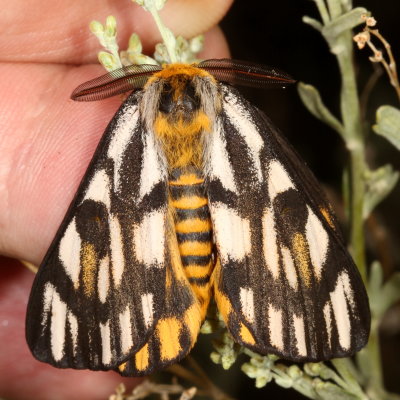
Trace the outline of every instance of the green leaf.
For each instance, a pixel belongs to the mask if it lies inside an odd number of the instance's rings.
[[[314,380],[316,381],[314,388],[317,394],[319,399],[334,400],[357,400],[361,398],[350,393],[336,385],[330,382],[326,382],[318,380]]]
[[[336,130],[343,138],[343,127],[339,120],[331,114],[331,113],[324,104],[317,89],[311,85],[300,82],[297,86],[298,92],[301,99],[303,103],[308,110],[312,114],[317,118],[329,125],[332,129]]]
[[[211,353],[210,357],[213,362],[217,364],[221,364],[224,369],[229,369],[235,362],[238,356],[242,351],[242,347],[233,341],[233,339],[229,333],[225,330],[220,334],[218,338],[212,341],[213,346],[216,351]]]
[[[107,16],[106,20],[105,29],[104,31],[106,36],[110,38],[115,38],[117,34],[117,25],[116,20],[114,16],[110,15],[111,16]]]
[[[394,273],[382,286],[383,278],[383,272],[381,264],[377,261],[374,261],[371,266],[368,295],[369,293],[371,312],[374,317],[379,320],[390,307],[398,301],[400,300],[400,272]]]
[[[100,51],[98,54],[98,59],[99,61],[107,71],[112,71],[119,68],[119,60],[115,59],[117,58],[108,52]]]
[[[204,35],[201,34],[191,39],[190,39],[189,43],[191,52],[194,54],[196,54],[200,52],[203,48],[204,44]]]
[[[383,282],[383,272],[381,263],[378,261],[374,261],[371,265],[369,277],[368,292],[370,297],[376,298],[381,295],[380,294],[381,289]],[[374,302],[372,300],[371,305],[371,310],[373,307]]]
[[[127,51],[139,54],[143,53],[142,52],[142,44],[138,34],[134,33],[130,36],[130,37]]]
[[[358,7],[336,18],[324,26],[322,30],[322,35],[324,36],[328,43],[332,44],[343,32],[350,30],[364,22],[361,17],[363,15],[369,13],[366,9],[362,7]]]
[[[317,20],[308,16],[303,16],[302,20],[303,22],[304,23],[309,25],[318,31],[322,31],[323,27],[323,25]]]
[[[366,191],[364,199],[363,207],[363,218],[366,219],[377,205],[392,191],[396,184],[399,178],[399,173],[396,171],[394,171],[391,165],[387,164],[373,171],[368,171],[365,173],[366,185]]]
[[[99,34],[104,34],[104,28],[102,24],[98,21],[94,20],[90,22],[89,27],[92,33],[96,35],[96,36]]]
[[[400,272],[397,272],[392,275],[382,288],[380,300],[376,311],[378,317],[383,315],[390,307],[400,300]]]
[[[400,110],[392,106],[385,105],[378,108],[377,113],[376,119],[377,123],[373,126],[373,130],[378,134],[384,137],[391,143],[400,151]]]

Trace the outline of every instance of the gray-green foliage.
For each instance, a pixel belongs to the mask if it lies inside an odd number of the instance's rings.
[[[376,115],[376,125],[373,126],[373,130],[379,135],[383,136],[399,150],[400,150],[400,110],[392,106],[385,105],[378,108]]]
[[[98,39],[105,50],[98,53],[98,57],[99,61],[107,71],[112,71],[128,65],[139,64],[161,64],[175,62],[192,63],[198,60],[196,56],[202,49],[204,40],[203,35],[197,36],[188,40],[180,36],[176,37],[173,34],[162,22],[157,12],[165,6],[166,0],[132,0],[151,13],[164,42],[156,44],[153,58],[142,53],[143,47],[139,36],[134,32],[130,37],[127,50],[119,51],[117,40],[117,26],[115,17],[108,16],[104,25],[97,21],[90,22],[90,30]]]

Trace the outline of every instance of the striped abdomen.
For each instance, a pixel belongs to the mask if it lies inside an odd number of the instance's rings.
[[[204,318],[210,298],[210,278],[213,268],[213,261],[212,228],[207,198],[205,192],[204,180],[198,172],[179,172],[176,170],[171,175],[169,183],[171,198],[171,204],[174,210],[175,218],[175,231],[176,231],[180,254],[185,273],[202,307]]]

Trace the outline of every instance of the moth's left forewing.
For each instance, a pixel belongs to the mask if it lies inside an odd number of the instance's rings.
[[[216,301],[230,331],[237,341],[261,353],[273,353],[288,359],[316,361],[349,355],[363,347],[367,341],[370,321],[368,301],[359,273],[346,249],[331,209],[312,174],[262,113],[243,99],[234,89],[222,85],[223,109],[213,134],[208,155],[209,198],[218,258],[214,274]]]
[[[164,368],[179,361],[186,356],[196,342],[202,321],[202,314],[200,305],[185,274],[180,255],[176,236],[173,226],[172,215],[167,220],[166,245],[167,249],[165,266],[166,272],[165,289],[161,315],[156,323],[152,333],[144,345],[123,363],[119,366],[117,371],[123,376],[140,376],[147,375]]]
[[[62,368],[85,368],[98,370],[114,368],[144,344],[151,333],[162,309],[165,286],[165,240],[167,208],[167,189],[166,174],[156,156],[152,136],[146,133],[139,116],[140,93],[130,95],[109,124],[67,213],[35,279],[28,306],[26,329],[27,341],[36,358]]]

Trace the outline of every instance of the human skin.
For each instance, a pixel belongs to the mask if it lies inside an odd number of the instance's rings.
[[[80,398],[87,400],[107,399],[120,381],[130,388],[138,381],[134,379],[124,379],[114,372],[100,372],[60,370],[34,360],[27,347],[24,337],[24,322],[26,305],[34,275],[12,258],[26,260],[39,265],[70,203],[104,129],[121,103],[118,97],[98,102],[76,103],[69,99],[71,91],[81,83],[105,72],[95,58],[100,46],[97,40],[88,30],[88,23],[93,19],[104,22],[107,15],[114,15],[118,23],[118,41],[124,49],[131,31],[137,32],[143,41],[145,52],[150,53],[155,43],[161,41],[149,15],[136,5],[126,0],[72,0],[68,2],[58,0],[48,1],[43,0],[7,2],[0,0],[4,5],[0,14],[0,171],[0,253],[7,257],[0,258],[0,396],[10,400],[59,400]],[[230,6],[232,0],[171,0],[161,14],[164,21],[175,33],[189,38],[206,31],[205,49],[200,58],[223,58],[229,56],[229,51],[222,33],[216,25]]]

